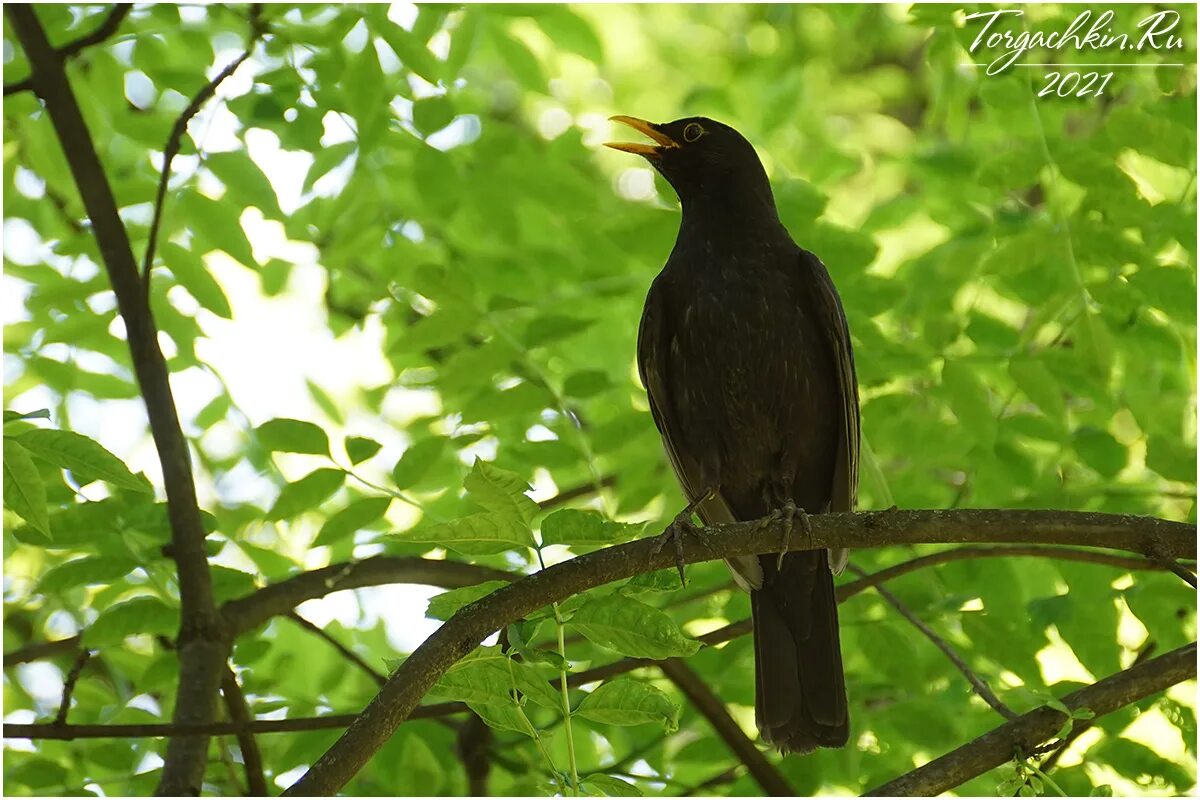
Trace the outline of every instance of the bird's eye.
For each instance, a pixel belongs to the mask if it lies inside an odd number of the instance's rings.
[[[698,140],[704,133],[704,130],[698,123],[690,123],[685,128],[683,133],[685,141],[690,143]]]

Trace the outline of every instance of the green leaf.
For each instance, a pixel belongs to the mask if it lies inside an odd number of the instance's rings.
[[[228,320],[233,318],[232,310],[222,288],[207,269],[202,259],[186,249],[172,242],[165,242],[160,249],[163,262],[177,280],[199,304],[218,316]]]
[[[948,396],[951,409],[960,422],[962,431],[974,441],[989,443],[994,440],[997,426],[995,417],[990,407],[987,389],[979,378],[977,372],[969,365],[958,360],[948,360],[943,367],[942,376],[942,384]]]
[[[429,692],[449,699],[490,704],[503,704],[509,701],[511,689],[515,688],[531,700],[547,708],[558,709],[561,705],[561,698],[548,681],[529,665],[513,661],[501,651],[499,645],[479,648],[471,655],[452,666]]]
[[[577,54],[599,66],[604,60],[602,43],[591,24],[566,6],[550,6],[545,9],[546,13],[538,14],[536,21],[543,31],[558,48],[568,50]]]
[[[585,718],[605,724],[620,725],[638,725],[648,723],[662,724],[669,733],[677,728],[678,708],[665,693],[648,683],[625,678],[619,678],[602,684],[586,696],[574,713]]]
[[[179,617],[177,609],[171,608],[156,597],[141,596],[111,606],[104,610],[83,634],[82,641],[85,647],[93,648],[118,643],[128,635],[143,634],[173,636],[178,633]]]
[[[227,188],[230,198],[244,205],[256,206],[267,218],[280,219],[283,215],[278,203],[278,198],[269,180],[246,150],[224,152],[212,152],[205,155],[204,164]]]
[[[1105,478],[1113,478],[1124,469],[1128,460],[1128,452],[1125,446],[1121,444],[1108,432],[1089,427],[1085,427],[1075,432],[1073,444],[1075,451],[1083,462]]]
[[[314,547],[332,544],[382,518],[393,500],[389,495],[380,497],[368,497],[353,502],[331,516],[325,522],[313,543]]]
[[[375,28],[376,33],[382,37],[395,53],[404,66],[432,84],[437,84],[441,77],[442,65],[426,46],[409,32],[389,21],[383,19]]]
[[[400,535],[402,541],[428,543],[450,548],[467,555],[500,553],[519,547],[533,547],[532,535],[527,525],[505,513],[488,512],[471,515],[447,522],[421,527]]]
[[[372,439],[364,437],[352,436],[345,439],[345,450],[352,464],[356,465],[369,459],[379,452],[382,447],[380,443]]]
[[[607,520],[597,513],[573,509],[561,509],[550,514],[541,522],[541,536],[543,545],[559,544],[568,545],[594,545],[615,544],[631,540],[644,533],[646,524],[629,524]]]
[[[220,249],[245,266],[257,268],[250,243],[239,221],[241,205],[211,199],[193,190],[185,192],[177,201],[178,207],[175,211],[210,248]],[[198,248],[192,251],[198,254],[202,252]]]
[[[581,787],[588,795],[595,796],[626,797],[641,797],[645,794],[636,786],[622,779],[602,774],[593,774],[588,776],[581,781]]]
[[[330,468],[317,469],[295,482],[287,484],[283,487],[278,498],[267,515],[268,520],[275,521],[292,518],[316,506],[334,494],[342,486],[346,476],[342,470]]]
[[[440,95],[431,97],[419,99],[414,102],[412,110],[413,124],[423,135],[427,136],[440,130],[452,122],[456,115],[453,103],[445,96]]]
[[[357,151],[358,146],[355,141],[337,143],[322,149],[315,154],[314,159],[307,172],[302,189],[303,194],[309,193],[318,180],[340,165],[348,158]]]
[[[528,89],[535,92],[545,92],[546,83],[540,63],[536,57],[524,43],[509,34],[498,24],[493,23],[487,27],[488,35],[494,48],[516,79]]]
[[[491,580],[478,584],[451,590],[435,596],[430,599],[426,613],[426,617],[445,621],[450,619],[459,609],[489,595],[495,590],[508,585],[507,581]]]
[[[145,479],[134,475],[121,460],[92,439],[70,431],[43,429],[36,429],[21,435],[18,440],[30,453],[72,473],[82,485],[99,479],[117,487],[143,493],[153,493],[153,489]]]
[[[3,415],[3,420],[6,424],[17,420],[50,419],[50,411],[47,409],[39,409],[34,411],[22,413],[11,410],[4,410]]]
[[[574,614],[569,623],[591,641],[627,656],[662,660],[671,657],[692,655],[700,649],[701,643],[685,635],[672,619],[662,611],[628,597],[610,595],[588,601]]]
[[[52,536],[45,487],[41,477],[28,451],[13,438],[5,437],[3,459],[4,505],[23,519],[32,527],[48,537]]]
[[[256,430],[260,443],[271,451],[322,455],[329,455],[330,451],[328,436],[323,429],[311,422],[285,418],[276,418],[263,423]]]
[[[530,488],[526,481],[515,473],[496,467],[490,463],[477,458],[471,471],[463,482],[470,500],[487,510],[502,515],[512,515],[528,526],[540,510],[536,503],[525,494]]]
[[[400,490],[406,490],[419,482],[438,459],[446,447],[447,441],[442,437],[434,437],[415,442],[407,448],[392,470],[392,477],[395,487]]]
[[[516,704],[511,699],[501,703],[483,703],[471,701],[467,702],[468,707],[477,714],[489,727],[499,730],[507,730],[520,733],[526,736],[534,737],[535,733],[522,715]]]
[[[62,563],[46,571],[38,583],[38,591],[54,593],[79,586],[98,584],[110,584],[125,576],[138,565],[130,558],[103,556],[89,556]]]
[[[612,382],[605,371],[593,370],[583,370],[572,374],[564,381],[563,391],[566,396],[582,399],[594,396],[604,391],[612,386]]]
[[[1056,421],[1065,420],[1066,410],[1062,387],[1049,368],[1041,361],[1026,357],[1015,357],[1009,363],[1009,373],[1021,391],[1049,418]]]

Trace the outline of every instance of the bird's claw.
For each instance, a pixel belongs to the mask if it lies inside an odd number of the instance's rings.
[[[708,550],[712,552],[700,529],[691,520],[692,510],[689,508],[680,513],[656,540],[651,552],[652,557],[657,555],[669,541],[673,543],[676,555],[676,567],[679,573],[682,587],[686,585],[685,578],[683,547],[684,538],[689,536],[697,540]]]
[[[796,520],[798,519],[810,546],[813,542],[811,523],[807,514],[802,508],[797,507],[793,501],[789,499],[779,508],[772,511],[764,520],[764,526],[782,521],[784,529],[782,547],[778,555],[776,566],[777,571],[782,569],[783,560],[788,551],[791,537]]]

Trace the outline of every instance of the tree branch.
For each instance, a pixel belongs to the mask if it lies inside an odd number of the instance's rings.
[[[1166,566],[1160,562],[1149,558],[1131,557],[1101,551],[1052,546],[979,546],[969,545],[924,555],[877,571],[857,580],[843,585],[841,589],[856,592],[913,571],[945,563],[976,558],[1003,557],[1040,557],[1106,565],[1129,570],[1165,570]]]
[[[142,267],[142,277],[148,295],[150,277],[172,163],[181,146],[182,138],[190,121],[205,103],[214,96],[219,85],[234,73],[241,64],[248,59],[263,31],[260,19],[261,4],[251,5],[250,17],[251,33],[244,52],[230,63],[198,92],[177,119],[169,135],[163,151],[163,162],[157,190],[152,221],[149,230],[149,236]]]
[[[294,611],[289,613],[285,616],[306,630],[323,639],[333,647],[345,658],[367,674],[377,685],[382,686],[386,681],[386,676],[372,668],[368,663],[346,646],[340,642],[330,634],[312,622],[302,617]]]
[[[93,228],[101,257],[113,288],[125,327],[134,370],[147,408],[151,432],[159,454],[166,491],[171,532],[170,554],[177,566],[181,604],[181,627],[179,635],[180,680],[175,701],[174,720],[178,723],[204,723],[215,718],[217,691],[229,643],[215,609],[208,563],[204,547],[205,534],[197,502],[187,443],[182,433],[154,320],[112,191],[57,52],[50,45],[32,6],[12,4],[4,9],[30,62],[32,87],[43,100]],[[198,794],[203,779],[208,737],[174,738],[168,745],[159,792],[167,794]]]
[[[672,658],[659,663],[660,669],[680,690],[706,719],[741,763],[745,764],[751,775],[770,796],[790,797],[795,795],[795,791],[729,715],[723,702],[712,692],[698,675],[680,659]]]
[[[1044,705],[909,773],[866,793],[870,796],[933,796],[949,790],[1011,759],[1014,751],[1029,752],[1056,733],[1064,721],[1061,713]],[[1089,708],[1099,717],[1188,679],[1196,678],[1196,644],[1192,643],[1162,656],[1122,671],[1061,699],[1069,709]]]
[[[59,708],[52,724],[59,725],[65,725],[75,687],[83,669],[92,655],[91,651],[84,649],[77,656],[71,668],[65,678]]]
[[[236,734],[247,782],[247,789],[250,796],[263,797],[271,794],[264,775],[262,758],[254,734],[247,729]],[[248,706],[233,669],[227,663],[222,681],[222,692],[227,712],[231,720],[246,725],[251,719]]]
[[[449,589],[474,585],[487,580],[512,580],[517,576],[497,569],[454,561],[406,557],[377,556],[359,561],[345,562],[320,569],[304,572],[283,581],[262,588],[242,598],[229,601],[222,606],[221,613],[233,635],[237,636],[277,616],[286,614],[305,601],[318,598],[337,591],[394,583],[406,583],[437,586]]]
[[[56,56],[63,60],[76,56],[86,48],[100,43],[115,34],[121,23],[132,9],[132,4],[117,4],[110,11],[102,23],[93,31],[74,40],[55,51]],[[13,94],[33,89],[33,78],[29,77],[3,86],[3,96],[7,97]]]
[[[577,499],[593,495],[601,488],[610,488],[616,484],[617,480],[615,474],[602,477],[599,481],[590,482],[573,487],[538,503],[540,509],[544,511],[559,507]]]
[[[947,642],[892,593],[881,585],[875,585],[875,589],[878,594],[937,647],[967,679],[973,689],[989,706],[1006,719],[1013,720],[1019,716],[996,696],[986,682],[976,674]],[[864,575],[863,571],[851,564],[849,568],[859,575]]]
[[[655,542],[651,537],[578,557],[512,583],[460,611],[420,646],[396,671],[351,727],[285,794],[333,794],[363,766],[416,707],[419,700],[450,666],[470,652],[488,635],[542,607],[594,587],[674,564],[675,556],[663,549],[654,554]],[[807,548],[844,547],[856,548],[895,544],[1038,541],[1057,544],[1096,545],[1170,557],[1194,557],[1196,542],[1193,528],[1186,524],[1144,517],[1083,512],[970,510],[944,511],[895,511],[814,515]],[[707,527],[704,545],[686,541],[683,551],[684,563],[777,551],[781,540],[781,524],[753,521]]]
[[[256,719],[245,722],[227,721],[198,724],[151,723],[143,724],[70,724],[62,725],[5,723],[2,730],[4,738],[70,741],[80,739],[110,738],[114,739],[235,735],[247,732],[257,734],[288,733],[345,728],[358,717],[355,713],[275,720]],[[411,719],[435,719],[467,708],[463,703],[447,703],[422,706],[411,715]]]

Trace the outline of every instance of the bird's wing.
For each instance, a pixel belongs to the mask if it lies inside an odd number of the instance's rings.
[[[678,436],[675,412],[669,387],[669,354],[675,334],[670,317],[670,305],[666,300],[660,278],[653,283],[647,297],[638,332],[637,357],[640,378],[647,391],[650,409],[672,468],[686,498],[692,502],[709,487],[704,486],[699,464],[678,449],[672,430]],[[756,556],[727,560],[737,582],[748,591],[761,587],[762,572]],[[718,488],[717,495],[701,504],[697,512],[706,524],[736,522],[734,514]]]
[[[859,449],[860,445],[860,423],[858,391],[853,352],[848,326],[841,302],[826,267],[815,255],[805,250],[801,250],[802,269],[807,273],[808,285],[815,288],[815,306],[819,315],[819,329],[828,332],[836,365],[838,383],[843,405],[843,435],[839,444],[835,465],[829,511],[854,511],[857,502]]]

